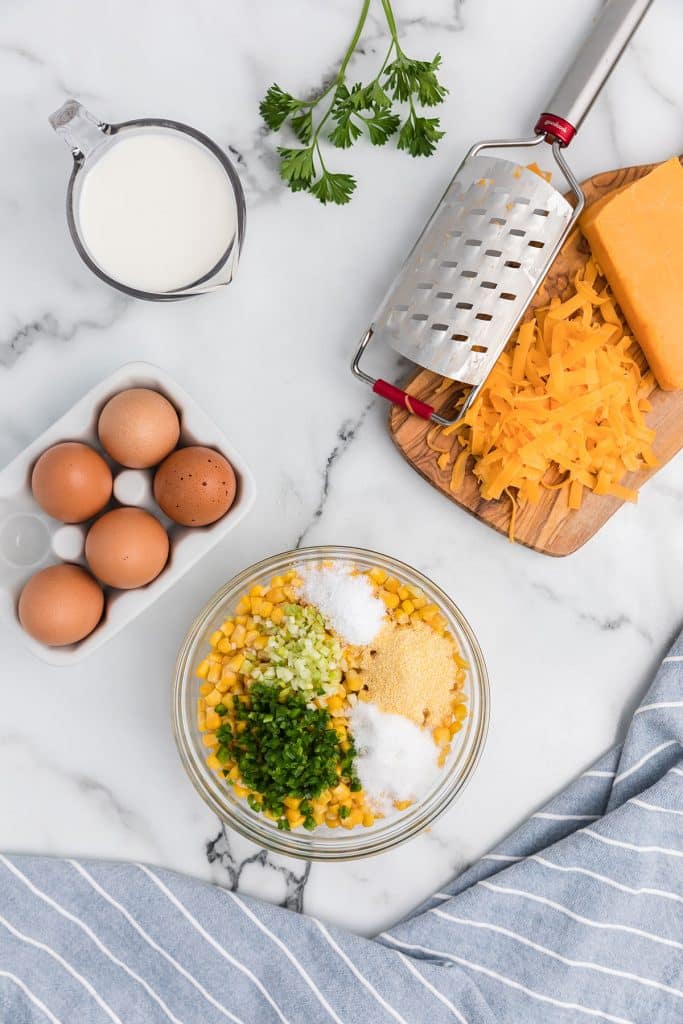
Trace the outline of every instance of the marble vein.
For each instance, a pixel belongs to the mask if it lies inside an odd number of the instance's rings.
[[[95,330],[106,330],[112,327],[124,314],[130,303],[122,296],[111,300],[108,310],[99,317],[88,316],[74,319],[68,324],[59,321],[53,314],[48,312],[37,318],[20,326],[10,335],[4,339],[0,339],[0,366],[9,369],[35,341],[42,338],[54,341],[69,342],[75,339],[82,331]]]
[[[354,420],[346,420],[339,429],[336,436],[336,443],[327,457],[322,474],[322,481],[319,499],[312,516],[299,535],[294,545],[296,549],[302,547],[308,535],[315,524],[320,521],[324,513],[329,493],[332,473],[335,466],[343,455],[348,451],[375,400],[366,405],[359,416]]]
[[[302,862],[300,873],[274,861],[268,851],[256,847],[254,852],[240,860],[233,852],[230,831],[223,825],[216,838],[206,843],[206,854],[209,864],[218,864],[226,872],[230,891],[238,891],[245,868],[257,864],[262,870],[275,872],[285,885],[285,894],[279,905],[296,912],[303,913],[305,890],[311,871],[311,862]]]

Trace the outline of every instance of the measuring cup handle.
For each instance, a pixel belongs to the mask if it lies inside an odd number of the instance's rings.
[[[577,57],[558,87],[536,126],[536,134],[545,134],[565,145],[570,142],[589,110],[594,100],[616,64],[653,0],[607,0],[602,9]]]
[[[59,136],[63,138],[71,150],[75,160],[80,161],[86,157],[104,141],[110,130],[110,125],[99,120],[74,99],[68,99],[59,109],[49,116],[49,121],[52,127]]]

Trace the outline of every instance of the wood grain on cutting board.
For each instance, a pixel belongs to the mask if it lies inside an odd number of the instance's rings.
[[[562,557],[578,549],[595,534],[623,503],[619,498],[594,495],[585,488],[580,510],[568,509],[566,490],[546,490],[536,505],[527,504],[518,509],[515,526],[516,541],[543,553]],[[454,492],[450,490],[451,468],[440,470],[437,464],[437,454],[427,446],[426,438],[433,425],[393,405],[388,422],[391,435],[400,452],[424,478],[462,508],[498,531],[508,533],[510,518],[510,500],[486,501],[481,499],[477,481],[471,470],[471,459],[461,488]],[[647,424],[656,431],[654,450],[662,466],[683,447],[683,390],[668,393],[656,387],[650,398],[652,409],[647,415]],[[582,236],[575,230],[558,255],[531,305],[531,309],[548,304],[555,295],[565,300],[573,291],[572,282],[576,273],[587,261],[590,251]],[[453,381],[444,391],[444,378],[424,369],[413,376],[405,387],[409,393],[432,405],[444,415],[451,416],[453,404],[463,386]],[[587,206],[608,193],[648,173],[656,165],[650,164],[620,169],[595,175],[583,183]],[[625,475],[623,482],[627,487],[640,488],[655,472],[655,468]],[[436,440],[442,446],[456,440],[452,436]]]

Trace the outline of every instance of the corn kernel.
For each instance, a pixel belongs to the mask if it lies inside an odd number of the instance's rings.
[[[227,637],[223,637],[220,641],[217,646],[217,650],[223,653],[229,653],[232,649],[232,644],[231,640]]]
[[[387,591],[398,594],[398,591],[400,587],[399,581],[393,577],[389,576],[384,583],[384,589]]]
[[[404,800],[402,801],[394,801],[394,805],[395,809],[399,810],[403,810],[407,808],[412,805],[412,800]]]
[[[220,691],[214,688],[210,693],[206,695],[206,702],[209,707],[214,707],[222,701],[222,695]]]
[[[221,668],[220,664],[215,663],[211,665],[207,678],[210,683],[215,683],[221,676]]]
[[[249,795],[249,791],[246,787],[239,785],[234,785],[233,790],[234,794],[239,798],[244,798]]]
[[[202,737],[202,742],[206,747],[215,748],[219,746],[215,733],[205,733]]]
[[[199,665],[196,670],[196,676],[201,679],[205,679],[208,674],[210,666],[208,659],[204,659]]]
[[[199,731],[203,732],[205,730],[206,726],[205,712],[202,710],[198,710],[197,715],[197,724]]]
[[[221,630],[216,630],[210,635],[209,642],[212,648],[216,647],[223,637],[223,634]]]
[[[409,617],[415,611],[415,607],[412,601],[408,599],[404,599],[402,602],[401,607],[404,613],[406,613]]]
[[[213,688],[212,684],[208,682],[205,682],[200,685],[199,690],[200,695],[205,697],[209,693],[210,693]]]
[[[367,810],[363,812],[362,823],[365,827],[369,827],[373,825],[375,820],[375,816],[372,811]]]
[[[331,818],[326,815],[325,818],[325,824],[330,828],[334,828],[339,827],[341,823],[338,818]]]
[[[379,585],[383,585],[386,580],[388,575],[386,571],[378,567],[374,567],[376,568],[371,569],[368,574],[373,581]]]
[[[274,605],[282,603],[285,599],[285,594],[281,583],[268,591],[265,598]]]
[[[280,607],[275,607],[271,615],[271,620],[275,625],[279,625],[283,621],[284,615],[284,610]]]
[[[433,736],[435,743],[439,746],[444,746],[448,744],[450,740],[450,731],[448,727],[439,727],[433,730]]]
[[[456,720],[460,722],[464,720],[467,715],[467,706],[463,703],[459,702],[455,704],[453,710],[453,714]]]
[[[292,797],[286,797],[283,801],[284,806],[289,809],[298,810],[301,802],[300,798]]]
[[[399,586],[397,593],[401,601],[407,600],[410,596],[410,592],[406,586]]]
[[[385,590],[380,592],[380,596],[386,607],[390,610],[397,608],[400,603],[400,600],[397,594]]]
[[[260,613],[263,618],[269,618],[273,610],[273,603],[270,601],[265,599],[261,599],[261,613]]]
[[[227,664],[226,668],[234,673],[238,673],[245,659],[243,652],[239,652],[233,656]]]
[[[227,638],[229,637],[233,631],[235,627],[235,623],[233,619],[226,619],[221,626],[221,630]]]
[[[214,753],[206,757],[206,763],[208,767],[212,770],[217,771],[221,771],[223,768],[223,766]]]
[[[350,790],[345,783],[340,783],[332,789],[332,794],[336,799],[340,801],[345,799],[350,796]]]
[[[251,607],[251,601],[249,597],[245,596],[239,600],[235,610],[237,616],[242,615],[250,611]]]
[[[254,585],[249,592],[250,597],[254,598],[255,597],[261,597],[265,592],[265,588],[260,585]]]
[[[239,781],[240,777],[240,773],[239,769],[236,764],[232,769],[230,769],[227,777],[229,781],[234,782]]]
[[[422,617],[424,621],[430,622],[439,612],[438,606],[432,603],[427,605],[421,609]]]
[[[339,710],[343,708],[343,697],[335,695],[328,698],[327,703],[327,710],[332,711]]]
[[[252,597],[251,604],[251,610],[254,615],[261,615],[262,601],[261,597],[257,595]]]
[[[211,706],[206,713],[206,728],[212,731],[219,728],[221,723],[221,718]]]

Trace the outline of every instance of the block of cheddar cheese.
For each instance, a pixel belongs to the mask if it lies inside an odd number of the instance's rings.
[[[660,387],[665,390],[683,389],[683,168],[676,157],[657,167],[647,175],[590,206],[582,216],[580,223],[596,260],[605,275],[635,338],[640,345]]]

